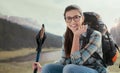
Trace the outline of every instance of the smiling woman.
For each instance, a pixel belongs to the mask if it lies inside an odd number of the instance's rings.
[[[100,32],[93,30],[93,32],[90,36],[89,42],[85,45],[82,43],[85,42],[84,38],[88,36],[87,32],[90,31],[90,30],[84,22],[84,16],[81,9],[76,5],[70,5],[66,7],[64,13],[64,17],[66,25],[67,26],[66,31],[63,38],[64,38],[63,40],[62,51],[62,55],[59,61],[53,64],[47,64],[42,67],[38,62],[36,62],[33,64],[33,68],[37,68],[42,73],[85,73],[83,72],[90,73],[107,73],[106,69],[103,64],[102,60],[95,56],[95,52],[98,53],[102,58],[103,52],[102,54],[101,41],[101,36]]]
[[[0,13],[4,15],[15,16],[17,16],[27,18],[31,18],[37,20],[39,23],[40,24],[44,23],[47,31],[58,35],[62,35],[65,30],[65,24],[63,16],[64,7],[65,7],[70,4],[76,4],[80,6],[85,11],[94,11],[100,14],[103,18],[102,18],[105,23],[109,28],[109,29],[114,26],[114,19],[119,17],[120,15],[120,5],[119,7],[120,0],[94,0],[90,1],[82,0],[64,0],[34,0],[36,1],[32,0],[0,0]],[[74,23],[73,22],[78,18],[82,19],[80,18],[82,17],[74,16],[70,16],[70,22]],[[70,27],[72,30],[77,29],[77,24],[73,24],[75,25],[70,25]],[[117,68],[113,66],[110,71],[111,71],[115,70],[117,72],[119,72],[119,69],[116,70],[116,69]],[[60,61],[62,61],[62,62],[66,59],[69,59],[64,57],[65,59]],[[5,68],[12,68],[7,66],[7,64]],[[21,69],[17,69],[19,70],[15,72],[20,72],[20,70]],[[28,71],[28,69],[24,70],[21,70],[22,71]],[[1,65],[0,67],[3,67],[5,65]],[[64,42],[63,44],[63,50],[64,48]],[[10,71],[5,72],[4,70],[4,73],[5,73],[9,72]],[[2,53],[3,57],[4,56],[3,54],[5,53]],[[3,73],[3,72],[0,71],[0,73]],[[117,63],[115,66],[118,65]],[[72,42],[71,39],[70,42]],[[71,48],[72,47],[68,48],[71,49]],[[70,56],[72,55],[67,55]],[[30,68],[31,70],[31,65]],[[97,7],[96,5],[97,3]],[[69,43],[68,45],[70,45]],[[78,59],[77,61],[79,61]],[[22,67],[21,65],[20,67]],[[30,73],[29,71],[28,73]],[[66,21],[67,23],[67,20]],[[68,35],[69,37],[69,34]],[[65,50],[64,51],[65,53]],[[11,67],[11,64],[10,65]],[[0,68],[1,69],[3,68]]]

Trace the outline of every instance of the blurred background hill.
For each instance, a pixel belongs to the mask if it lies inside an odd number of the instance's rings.
[[[41,27],[42,26],[37,26],[40,25],[38,22],[29,18],[25,18],[14,16],[10,16],[2,15],[1,13],[0,18],[0,50],[11,50],[23,48],[36,48],[37,44],[36,46],[36,41],[35,39],[36,35],[39,31]],[[43,46],[43,47],[50,48],[60,48],[62,44],[62,36],[57,35],[47,32],[46,31],[47,38]],[[119,38],[120,34],[120,28],[119,30],[120,24],[120,18],[116,20],[116,24],[114,24],[115,26],[110,29],[110,33],[112,34],[113,38],[120,47],[120,39],[119,41],[120,37]]]
[[[112,27],[110,31],[112,35],[114,38],[114,39],[119,46],[120,46],[120,16],[117,20],[116,18],[116,24],[112,24],[115,26],[113,27]]]
[[[3,50],[13,50],[23,48],[36,48],[37,45],[36,44],[35,38],[37,33],[38,33],[40,29],[41,28],[37,26],[37,22],[33,20],[25,18],[17,17],[13,16],[9,16],[1,15],[0,18],[0,49]],[[43,46],[44,47],[49,48],[53,47],[54,48],[59,48],[61,47],[61,43],[62,37],[57,35],[51,34],[53,33],[46,32],[47,38]]]

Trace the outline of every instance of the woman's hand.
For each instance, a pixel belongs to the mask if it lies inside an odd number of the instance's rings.
[[[77,30],[72,31],[74,35],[75,36],[79,36],[83,33],[87,31],[87,26],[85,25],[81,25],[81,26],[76,29]]]
[[[80,35],[85,32],[86,32],[87,28],[87,26],[83,25],[81,26],[77,29],[73,31],[74,37],[73,36],[73,41],[72,45],[71,54],[81,49],[79,48],[81,47],[79,43]]]
[[[37,68],[37,70],[41,72],[42,67],[40,63],[38,62],[34,62],[32,66],[33,70]]]

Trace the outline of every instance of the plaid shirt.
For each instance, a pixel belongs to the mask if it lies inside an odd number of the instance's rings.
[[[80,50],[75,52],[70,55],[70,58],[65,58],[64,43],[64,38],[62,42],[63,43],[62,50],[62,55],[61,59],[56,63],[59,64],[65,65],[68,64],[73,64],[86,66],[94,69],[98,71],[98,73],[108,73],[107,69],[103,66],[102,61],[101,59],[96,59],[98,58],[93,57],[93,55],[96,51],[101,57],[102,58],[103,58],[102,47],[101,41],[102,39],[101,33],[97,31],[93,31],[93,32],[90,36],[89,43],[86,45],[85,46],[82,50],[81,48]],[[85,33],[80,36],[86,37],[86,33],[88,32],[85,32]],[[80,38],[80,46],[82,46],[83,39],[82,41]]]
[[[101,41],[101,33],[97,31],[94,31],[91,35],[89,41],[89,42],[83,49],[79,49],[81,50],[75,52],[70,55],[70,58],[65,58],[64,43],[64,38],[62,42],[63,43],[62,50],[62,56],[58,63],[61,64],[69,64],[70,63],[79,65],[83,65],[84,63],[88,64],[92,64],[96,59],[90,56],[95,52],[99,53],[99,54],[102,58],[102,54]],[[86,33],[85,33],[83,34],[81,35],[85,37],[86,37]],[[80,40],[80,45],[82,45],[82,40]]]

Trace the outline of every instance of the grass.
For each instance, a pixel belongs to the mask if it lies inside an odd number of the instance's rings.
[[[35,49],[27,49],[23,48],[23,49],[11,51],[0,51],[0,60],[11,58],[17,57],[20,56],[24,56],[28,54],[36,52],[35,51]]]
[[[0,73],[33,73],[32,66],[33,61],[28,61],[26,62],[10,62],[0,63]],[[35,53],[35,49],[20,49],[22,50],[10,51],[0,51],[0,59],[5,59],[13,57],[23,56],[27,55],[31,53]],[[110,67],[109,66],[109,70],[110,72],[108,73],[120,73],[120,68],[118,68],[120,63],[120,55],[119,58],[118,58],[116,63],[114,64],[116,65],[114,65]],[[45,49],[41,51],[44,52],[54,51],[54,49],[51,49],[47,50],[49,49]],[[51,63],[54,61],[49,61],[45,62],[41,62],[42,66],[47,63]]]
[[[29,61],[25,62],[8,62],[2,63],[4,62],[0,63],[0,73],[33,73],[32,66],[33,61]],[[11,51],[0,51],[0,60],[6,59],[13,58],[21,56],[29,55],[29,54],[37,52],[35,51],[37,50],[30,48],[32,49],[24,48],[23,49]],[[50,49],[45,48],[41,50],[43,51],[41,52],[45,52],[56,51],[60,49],[53,48],[55,49],[49,48]],[[47,64],[46,63],[46,62],[42,62],[41,65]],[[54,62],[52,61],[48,61],[47,63]]]
[[[11,51],[0,51],[0,60],[9,59],[9,58],[13,58],[21,56],[29,55],[29,54],[37,52],[36,51],[36,49],[32,48],[23,48],[23,49]],[[43,51],[41,52],[47,52],[59,50],[60,49],[54,49],[50,48],[50,49],[45,48],[41,50]]]
[[[26,62],[21,62],[17,63],[19,62],[6,63],[0,63],[0,73],[33,73],[32,65],[33,61],[30,61]],[[41,63],[41,65],[43,65],[47,63],[45,62]],[[48,63],[52,62],[53,61],[49,61],[49,62],[46,62]]]
[[[14,62],[12,63],[0,63],[0,73],[32,73],[32,62],[24,62],[20,63]]]

